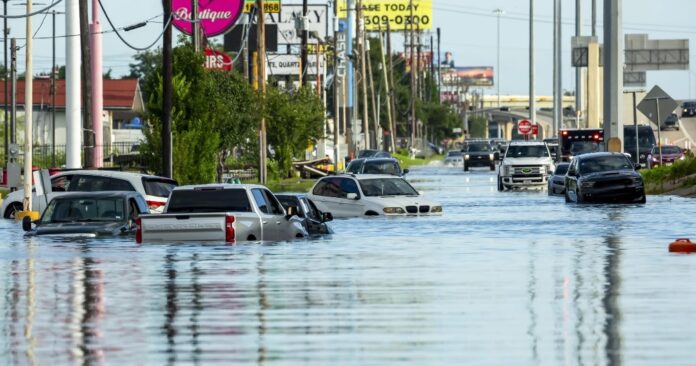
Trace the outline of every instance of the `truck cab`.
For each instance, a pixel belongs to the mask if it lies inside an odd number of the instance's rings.
[[[539,141],[514,141],[511,142],[501,163],[498,173],[498,190],[501,191],[508,189],[521,188],[542,188],[547,185],[549,176],[554,170],[555,166],[553,160],[546,143]]]

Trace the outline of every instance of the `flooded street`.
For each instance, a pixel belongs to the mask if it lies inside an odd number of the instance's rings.
[[[696,237],[694,200],[671,197],[648,197],[647,205],[569,205],[545,192],[497,192],[494,171],[435,167],[416,168],[407,177],[430,198],[442,202],[445,212],[443,217],[339,220],[332,224],[337,234],[322,240],[228,246],[190,244],[137,246],[132,239],[78,242],[22,238],[21,225],[3,220],[0,225],[4,237],[0,250],[0,364],[135,364],[382,365],[399,364],[422,365],[466,364],[473,365],[693,365],[696,346],[696,256],[668,254],[667,245],[677,237]]]

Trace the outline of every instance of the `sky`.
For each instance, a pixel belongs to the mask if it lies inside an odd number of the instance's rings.
[[[442,29],[442,52],[452,51],[457,66],[496,66],[496,17],[492,11],[498,7],[505,12],[501,17],[500,51],[501,69],[497,74],[501,95],[526,95],[528,91],[528,16],[529,2],[524,0],[433,0],[433,25]],[[696,27],[693,23],[693,16],[696,12],[696,0],[663,0],[658,3],[653,0],[624,0],[624,32],[629,33],[647,33],[650,39],[689,39],[692,47],[696,47]],[[162,31],[162,6],[160,0],[101,0],[116,28],[150,20],[145,27],[121,34],[133,46],[144,47],[155,41]],[[552,30],[553,0],[535,0],[536,90],[538,95],[550,95],[552,91]],[[647,88],[658,84],[676,99],[696,99],[696,73],[692,71],[661,71],[648,73]],[[33,18],[34,44],[34,73],[49,72],[51,67],[52,25],[51,16],[38,15]],[[136,51],[129,48],[112,32],[103,35],[104,71],[112,70],[112,75],[118,77],[129,74],[129,65]],[[570,41],[574,34],[575,0],[563,0],[562,11],[564,21],[562,31],[563,43],[563,89],[574,90],[574,70],[570,65]],[[56,18],[56,52],[58,65],[65,64],[65,30],[64,15],[58,14]],[[24,20],[9,20],[10,37],[16,37],[18,46],[24,45],[25,27]],[[583,35],[590,35],[590,14],[591,0],[582,0]],[[24,0],[8,0],[8,14],[20,14],[25,11]],[[602,36],[602,0],[598,0],[597,35]],[[18,55],[18,72],[24,71],[25,48]],[[102,13],[101,21],[104,31],[111,28]],[[64,11],[65,0],[55,7],[60,12]],[[49,4],[52,0],[35,0],[39,3]],[[486,94],[495,93],[496,88],[488,88]],[[691,59],[695,59],[696,52],[690,51]],[[34,10],[39,9],[43,5],[34,5]],[[326,3],[326,1],[313,1],[309,3]],[[293,0],[286,3],[298,3]]]

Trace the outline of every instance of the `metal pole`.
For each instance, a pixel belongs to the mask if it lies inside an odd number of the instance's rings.
[[[536,123],[535,77],[534,36],[534,0],[530,0],[529,19],[529,118],[532,123]],[[544,133],[548,133],[545,130]]]
[[[333,38],[334,46],[334,78],[333,82],[334,112],[334,129],[333,133],[334,139],[334,173],[337,174],[339,169],[339,160],[340,156],[339,149],[339,104],[340,87],[345,81],[344,79],[339,82],[339,78],[343,79],[344,75],[339,76],[339,62],[343,62],[339,60],[338,39],[339,32],[338,11],[338,3],[336,0],[333,5],[334,7],[334,40]]]
[[[438,67],[437,65],[438,78],[437,82],[438,88],[438,103],[440,103],[441,99],[440,95],[442,86],[441,85],[441,48],[440,50],[441,44],[441,30],[438,26],[437,31],[437,51],[438,55],[437,60]]]
[[[192,32],[192,41],[195,53],[200,53],[200,25],[198,21],[199,15],[199,0],[192,0],[191,10]]]
[[[362,8],[363,5],[361,0],[358,0],[356,13],[357,17],[356,23],[357,27],[357,36],[359,64],[361,76],[362,110],[362,125],[364,149],[370,149],[371,147],[370,140],[368,102],[367,88],[368,82],[367,78],[365,46],[364,27]]]
[[[11,91],[10,96],[11,100],[10,127],[10,137],[12,145],[17,143],[16,128],[16,106],[17,74],[17,64],[16,66],[17,58],[17,52],[16,39],[12,38],[10,43],[11,55],[11,65],[10,69],[11,79]]]
[[[102,40],[101,27],[99,19],[99,4],[97,0],[92,0],[92,22],[90,35],[92,48],[91,63],[92,83],[91,88],[92,92],[91,109],[92,125],[94,140],[94,147],[91,165],[95,168],[103,168],[104,141],[102,117],[103,107],[103,85],[102,62]]]
[[[597,14],[597,6],[596,1],[598,0],[592,0],[592,18],[591,25],[592,31],[591,35],[594,37],[596,36]]]
[[[554,0],[554,117],[555,129],[554,134],[557,138],[559,130],[563,127],[562,102],[563,97],[562,92],[562,76],[561,53],[561,41],[562,37],[561,26],[561,16],[562,12],[561,5],[561,0]]]
[[[498,8],[493,11],[497,16],[497,64],[496,69],[498,82],[497,80],[497,107],[499,108],[501,107],[500,94],[501,75],[500,64],[500,17],[504,12],[503,10]]]
[[[162,153],[162,175],[169,178],[173,178],[173,156],[172,123],[173,79],[172,40],[172,24],[168,21],[171,17],[172,0],[162,0],[164,11],[163,20],[165,28],[163,38],[162,60],[163,64],[162,99],[162,129],[161,133]]]
[[[622,0],[604,0],[604,97],[604,136],[607,146],[607,151],[623,151],[623,126],[622,115],[624,50],[623,45],[622,14]]]
[[[347,18],[346,41],[347,67],[348,77],[346,97],[346,112],[347,116],[345,134],[348,147],[348,154],[350,160],[355,156],[355,143],[353,137],[355,118],[356,113],[353,113],[354,99],[354,67],[352,59],[353,51],[354,6],[354,0],[346,0],[347,8]]]
[[[580,66],[575,68],[576,83],[575,88],[575,104],[576,118],[577,128],[580,128],[580,116],[582,112],[583,108],[583,96],[584,94],[582,84],[582,69]],[[575,3],[575,36],[580,37],[582,34],[582,12],[581,8],[582,0],[576,0]]]
[[[7,18],[4,18],[4,24],[3,33],[4,41],[3,45],[4,51],[4,106],[4,147],[6,167],[9,160],[9,135],[8,126],[9,128],[8,119],[8,99],[9,101],[8,92],[8,70],[7,39],[8,33],[7,22]],[[3,5],[4,15],[7,16],[7,6],[8,0],[3,0]]]
[[[416,63],[415,46],[415,28],[413,22],[410,22],[410,57],[411,61],[410,65],[411,79],[411,123],[410,148],[414,148],[416,133],[416,100],[417,96],[416,83],[416,72],[415,67]],[[413,20],[413,0],[409,0],[410,16]]]
[[[24,212],[32,211],[32,168],[33,164],[32,160],[33,136],[33,63],[32,55],[33,49],[33,38],[32,17],[28,16],[25,18],[26,24],[26,52],[25,95],[25,129],[24,164],[24,187],[23,210]],[[26,6],[26,14],[32,13],[32,1],[27,1]]]
[[[51,114],[52,136],[52,166],[57,166],[56,159],[56,125],[55,121],[56,115],[56,24],[55,20],[56,12],[54,9],[52,12],[52,57],[51,86],[52,110]]]
[[[307,50],[308,40],[309,33],[305,26],[308,12],[308,0],[302,0],[302,18],[301,22],[302,26],[301,31],[301,43],[300,56],[301,60],[300,65],[299,85],[301,87],[305,86],[307,79],[307,74],[309,70],[308,65],[308,54]]]
[[[258,77],[257,79],[261,95],[265,98],[266,88],[266,75],[265,71],[266,67],[265,23],[264,0],[256,0],[257,10],[257,15],[258,55]],[[260,181],[262,185],[267,185],[267,136],[265,116],[262,114],[261,120],[260,133]]]
[[[636,91],[632,92],[633,110],[634,127],[635,131],[636,152],[635,153],[636,165],[640,165],[639,143],[638,134],[639,136],[638,129],[637,113],[636,100]]]
[[[662,121],[658,118],[660,118],[660,108],[659,101],[661,98],[657,97],[659,98],[655,98],[656,108],[656,113],[658,120],[658,124],[657,122],[658,128],[657,127],[658,137],[658,143],[657,145],[659,149],[660,164],[664,163],[663,162],[662,146],[661,133],[661,125]]]
[[[79,7],[80,37],[82,86],[81,93],[82,95],[83,129],[84,165],[89,168],[94,168],[93,163],[93,159],[95,151],[95,145],[94,141],[95,135],[92,112],[92,72],[91,57],[90,36],[88,4],[88,0],[79,0]]]
[[[66,37],[66,78],[65,82],[66,86],[66,168],[73,169],[78,169],[82,167],[81,158],[81,144],[82,126],[81,122],[80,75],[80,38],[72,35],[80,34],[78,0],[67,0],[65,8],[66,10],[66,33],[72,37]]]

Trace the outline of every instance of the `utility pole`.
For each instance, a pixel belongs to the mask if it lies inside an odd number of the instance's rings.
[[[9,147],[8,114],[8,99],[9,101],[8,92],[8,60],[7,49],[8,45],[7,38],[9,31],[7,25],[8,18],[3,18],[4,23],[3,34],[4,41],[3,45],[4,51],[4,69],[3,73],[4,81],[4,140],[5,164],[6,162],[5,167],[9,161]],[[7,17],[7,6],[8,0],[3,0],[3,14]]]
[[[258,43],[257,51],[258,55],[257,60],[258,64],[257,68],[258,75],[257,79],[259,90],[265,105],[266,83],[266,75],[265,71],[266,67],[265,23],[264,0],[256,0],[257,12],[257,45]],[[260,162],[260,167],[259,171],[260,177],[260,182],[263,186],[267,184],[267,150],[265,110],[262,104],[262,110],[259,133]]]
[[[441,103],[441,96],[440,98],[442,88],[441,81],[441,30],[438,26],[437,31],[437,78],[438,94],[437,99],[438,97],[438,103]]]
[[[305,86],[307,79],[307,74],[309,70],[308,63],[308,52],[307,52],[309,32],[307,28],[308,0],[303,0],[302,3],[301,35],[301,48],[300,52],[301,60],[300,75],[299,82],[301,87]]]
[[[576,119],[577,123],[576,128],[580,128],[580,116],[583,110],[583,96],[584,94],[582,84],[582,67],[576,67],[575,70],[576,75],[575,99],[575,103]],[[581,8],[582,0],[575,0],[575,36],[579,38],[582,34],[582,12]]]
[[[429,89],[432,88],[434,81],[435,76],[434,53],[434,39],[431,33],[430,40],[430,56],[431,54],[430,63],[430,81],[427,85]],[[432,102],[432,97],[433,93],[432,90],[428,90],[428,100]],[[438,96],[438,101],[439,99],[439,94]]]
[[[169,178],[173,178],[172,119],[173,81],[172,37],[172,26],[170,21],[172,8],[172,0],[162,0],[164,13],[163,18],[164,29],[162,58],[163,66],[163,88],[162,92],[163,104],[161,140],[162,148],[162,175]]]
[[[346,0],[347,10],[346,8],[348,20],[347,19],[346,40],[346,54],[348,58],[347,73],[348,81],[346,85],[347,89],[345,97],[346,99],[346,106],[345,110],[346,118],[346,126],[345,130],[346,142],[348,146],[348,154],[350,160],[355,156],[355,143],[353,137],[353,133],[355,125],[355,117],[357,113],[354,113],[353,109],[354,105],[354,84],[355,80],[354,76],[353,53],[353,46],[354,10],[353,6],[354,2],[353,0]]]
[[[395,132],[396,132],[394,128],[395,124],[393,120],[394,116],[392,115],[391,102],[391,96],[392,88],[391,83],[389,77],[389,67],[387,64],[386,59],[387,57],[391,58],[390,54],[384,50],[383,35],[380,28],[379,39],[381,59],[381,63],[382,67],[384,84],[385,88],[386,96],[385,100],[387,104],[387,114],[388,130],[390,130],[390,149],[391,153],[396,152],[395,143]]]
[[[89,168],[93,167],[93,159],[95,146],[94,141],[94,129],[91,112],[92,101],[91,86],[92,82],[91,77],[91,60],[89,36],[88,11],[88,5],[87,0],[79,0],[79,12],[81,53],[82,95],[83,115],[83,135],[84,157],[84,165]]]
[[[618,152],[623,152],[623,129],[622,122],[623,94],[623,74],[624,54],[622,18],[623,12],[622,0],[604,0],[604,96],[604,135],[607,151]]]
[[[357,19],[356,23],[357,27],[358,47],[359,64],[361,76],[362,106],[362,119],[363,141],[365,149],[371,148],[370,139],[368,107],[367,84],[366,58],[365,49],[364,25],[362,13],[362,1],[358,0],[356,9]]]
[[[82,129],[81,112],[80,63],[80,38],[74,36],[66,38],[66,137],[66,168],[73,169],[78,169],[82,168],[81,155],[81,141]],[[66,35],[76,35],[81,33],[78,0],[66,0]]]
[[[200,46],[201,42],[200,39],[201,31],[200,33],[199,12],[199,0],[192,0],[191,10],[192,9],[191,13],[192,29],[192,41],[195,53],[197,54],[201,52]]]
[[[33,166],[32,162],[33,148],[33,53],[33,39],[32,17],[28,15],[25,19],[26,23],[26,62],[25,85],[25,135],[24,158],[24,187],[23,210],[26,214],[32,211],[32,195]],[[26,13],[31,15],[32,9],[32,1],[27,1],[26,6]]]
[[[343,60],[339,60],[339,44],[338,40],[339,34],[338,7],[337,1],[334,1],[333,5],[334,17],[334,36],[333,40],[334,46],[334,73],[333,88],[334,110],[334,124],[333,128],[334,146],[334,173],[337,174],[339,169],[340,150],[339,139],[340,126],[339,119],[340,110],[339,108],[340,102],[339,104],[340,89],[345,82],[344,75],[339,75],[340,69],[339,63],[343,63]]]
[[[410,21],[410,57],[411,61],[410,65],[411,69],[411,125],[410,148],[415,148],[416,130],[416,101],[417,97],[416,80],[416,74],[415,67],[416,63],[415,54],[415,31],[414,22]],[[409,0],[410,16],[411,20],[413,20],[413,0]]]
[[[376,97],[374,78],[372,65],[371,58],[371,47],[369,41],[369,39],[365,39],[365,54],[366,54],[365,58],[367,66],[367,71],[369,86],[371,97],[372,113],[374,133],[373,136],[374,148],[379,149],[381,144],[380,143],[380,139],[381,135],[379,134],[380,126],[380,117],[378,111],[378,103]]]
[[[387,68],[388,76],[388,107],[391,112],[391,123],[390,127],[391,131],[391,139],[393,152],[397,152],[396,141],[398,134],[397,122],[396,103],[396,99],[394,78],[393,65],[391,41],[391,34],[390,23],[387,21],[387,54],[386,54],[388,62]]]
[[[505,14],[503,10],[498,8],[493,11],[497,18],[497,64],[496,69],[498,82],[497,80],[497,107],[500,108],[501,106],[500,89],[501,81],[501,77],[502,73],[500,67],[500,18],[502,14]]]
[[[591,12],[592,16],[591,25],[592,31],[591,29],[591,34],[594,38],[596,35],[597,13],[597,7],[596,0],[592,0],[592,4],[591,5],[592,7]]]
[[[530,4],[529,15],[529,118],[532,123],[537,123],[536,118],[536,108],[535,85],[535,72],[534,37],[534,0],[529,0]],[[544,131],[544,135],[548,133],[548,131]]]
[[[56,130],[56,125],[55,121],[56,115],[56,49],[56,12],[54,9],[52,12],[52,59],[51,84],[50,91],[52,100],[51,103],[51,116],[52,134],[51,132],[52,140],[52,166],[55,167],[57,166],[56,157],[56,136],[55,138]]]
[[[99,19],[99,0],[92,0],[92,24],[90,28],[91,48],[91,68],[92,82],[91,95],[92,99],[91,107],[92,127],[94,131],[94,145],[93,158],[91,165],[95,168],[103,168],[103,159],[104,145],[102,119],[103,103],[103,85],[102,62],[102,40],[101,27]]]
[[[17,114],[16,107],[17,73],[17,52],[16,39],[12,38],[10,43],[11,55],[11,65],[10,69],[11,83],[11,91],[10,96],[11,100],[10,127],[10,134],[11,144],[17,144],[16,125],[16,118]]]
[[[562,83],[561,79],[562,75],[561,56],[561,0],[554,0],[554,20],[553,24],[554,30],[553,61],[553,76],[554,104],[553,108],[554,124],[554,136],[558,137],[558,133],[562,126],[562,97]]]

